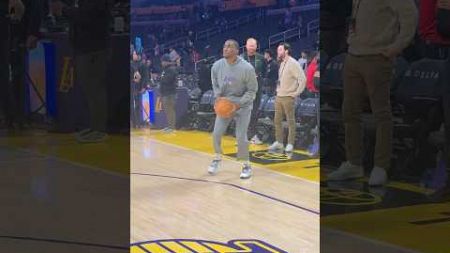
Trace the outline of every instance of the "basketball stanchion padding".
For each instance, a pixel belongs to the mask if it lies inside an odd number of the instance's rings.
[[[228,119],[226,118],[231,118],[236,110],[238,109],[238,105],[225,98],[218,98],[215,103],[214,107],[216,114],[218,117]]]

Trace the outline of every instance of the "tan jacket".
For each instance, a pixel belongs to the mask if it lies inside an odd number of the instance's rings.
[[[277,96],[282,96],[282,97],[286,96],[295,97],[299,96],[305,88],[306,84],[306,79],[304,71],[301,67],[299,63],[293,58],[289,56],[286,60],[280,63],[279,70],[279,85],[277,85]]]
[[[398,52],[400,52],[408,46],[411,42],[417,29],[418,15],[417,9],[413,0],[353,0],[353,11],[352,16],[356,20],[355,32],[350,24],[350,31],[348,39],[349,47],[349,53],[356,55],[372,55],[381,54],[383,51],[391,48]]]

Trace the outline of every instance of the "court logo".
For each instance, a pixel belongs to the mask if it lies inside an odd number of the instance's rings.
[[[63,65],[62,69],[60,85],[59,87],[59,91],[65,93],[69,92],[70,89],[73,88],[74,80],[74,69],[72,61],[72,58],[68,57],[64,57],[63,60]]]
[[[155,112],[159,113],[163,110],[162,99],[161,97],[157,97],[155,109]]]
[[[174,240],[162,240],[137,243],[131,245],[131,253],[289,253],[276,247],[264,242],[257,240],[234,240],[224,243],[201,240],[194,240],[176,239]]]
[[[307,160],[311,161],[313,158],[305,154],[304,154],[297,152],[290,153],[284,154],[286,153],[280,153],[270,152],[266,150],[264,151],[251,151],[250,154],[251,162],[253,162],[259,164],[268,165],[285,163],[292,162],[298,162]],[[237,153],[231,153],[227,154],[224,154],[227,156],[236,158],[237,157]]]
[[[292,154],[277,153],[265,151],[261,151],[263,152],[255,152],[251,155],[254,157],[258,159],[270,161],[278,161],[276,162],[282,161],[286,161],[291,159],[292,158]]]
[[[333,205],[350,206],[357,206],[372,205],[381,202],[381,197],[374,194],[369,193],[351,189],[334,189],[326,188],[322,187],[321,192],[321,203]]]

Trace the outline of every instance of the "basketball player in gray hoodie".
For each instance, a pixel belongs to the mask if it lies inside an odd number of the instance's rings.
[[[244,179],[251,178],[252,172],[249,160],[249,146],[247,133],[254,101],[258,87],[255,70],[252,65],[238,56],[239,50],[239,44],[234,40],[227,40],[224,45],[223,50],[223,58],[215,62],[211,70],[212,84],[215,98],[225,98],[236,104],[237,108],[232,117],[227,119],[216,117],[213,135],[213,142],[215,153],[215,157],[208,169],[209,174],[214,174],[218,172],[222,157],[222,153],[221,140],[232,120],[236,120],[236,136],[238,144],[238,152],[237,157],[243,164],[242,172],[239,178]]]

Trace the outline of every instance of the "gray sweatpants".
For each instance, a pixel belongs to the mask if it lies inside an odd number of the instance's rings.
[[[233,118],[225,119],[218,117],[216,117],[213,134],[213,141],[214,149],[216,154],[221,154],[223,153],[221,144],[222,138],[226,131],[229,125],[234,118],[236,122],[236,128],[235,133],[238,144],[238,150],[237,159],[241,161],[249,161],[249,144],[247,136],[247,132],[249,124],[251,117],[251,108],[242,108],[238,110]]]

